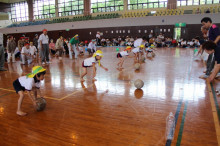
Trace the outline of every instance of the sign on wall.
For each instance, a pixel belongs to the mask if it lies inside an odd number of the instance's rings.
[[[175,27],[186,27],[186,23],[177,23],[176,22]]]

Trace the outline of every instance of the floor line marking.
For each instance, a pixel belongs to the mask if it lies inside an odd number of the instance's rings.
[[[215,103],[213,95],[214,93],[212,91],[211,85],[213,85],[207,82],[209,94],[209,96],[211,104],[212,111],[214,122],[216,133],[217,138],[218,146],[220,146],[220,130],[219,121],[217,113],[217,110],[215,106]]]
[[[44,96],[44,98],[56,100],[61,100],[59,98],[55,98],[46,96]],[[0,90],[3,90],[16,93],[16,91],[8,89],[2,88],[0,88]],[[26,92],[25,94],[27,94]]]
[[[186,101],[185,104],[183,114],[181,123],[178,136],[176,146],[180,146],[182,138],[182,136],[184,125],[186,113],[187,111],[188,101]]]

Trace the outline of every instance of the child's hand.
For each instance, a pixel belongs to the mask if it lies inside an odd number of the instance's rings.
[[[107,71],[108,71],[108,68],[103,68]]]

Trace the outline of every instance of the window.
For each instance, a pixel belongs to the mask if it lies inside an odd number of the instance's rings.
[[[28,21],[29,19],[28,10],[28,6],[27,2],[17,2],[19,3],[15,3],[11,4],[11,19],[13,22],[24,21]]]
[[[196,5],[200,5],[211,4],[220,3],[220,0],[177,0],[177,6],[183,6]]]
[[[140,9],[154,8],[158,8],[167,7],[167,0],[128,0],[128,8],[129,10]]]
[[[103,12],[107,12],[122,11],[124,6],[124,2],[123,1],[125,0],[91,0],[91,13]]]
[[[59,0],[58,6],[59,8],[59,16],[63,16],[76,15],[83,14],[84,10],[84,0]]]
[[[55,17],[55,0],[34,0],[33,6],[34,10],[34,19],[43,19],[48,18]]]

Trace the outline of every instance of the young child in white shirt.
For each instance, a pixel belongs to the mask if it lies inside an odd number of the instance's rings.
[[[26,60],[27,61],[29,65],[30,64],[32,63],[32,56],[30,52],[30,46],[27,42],[24,47],[22,47],[21,55],[22,63],[21,64],[25,65]]]
[[[29,51],[33,59],[36,58],[37,53],[37,49],[36,48],[33,44],[33,42],[30,42],[30,49],[29,50],[31,51]]]
[[[27,90],[27,93],[30,98],[32,101],[34,106],[36,106],[37,94],[38,92],[41,98],[42,96],[42,95],[40,91],[40,81],[43,80],[44,80],[44,76],[46,73],[46,69],[40,66],[36,66],[32,68],[32,73],[27,74],[26,76],[22,76],[15,80],[13,83],[14,88],[17,94],[19,94],[19,97],[17,111],[16,113],[21,116],[24,116],[28,114],[24,112],[21,109],[22,104],[24,96],[25,96],[24,91]],[[33,95],[31,95],[31,91],[33,91]]]
[[[84,55],[83,47],[83,43],[80,43],[79,46],[79,55]]]
[[[101,50],[97,50],[93,55],[92,57],[85,59],[82,63],[83,72],[80,78],[81,82],[82,82],[86,81],[82,78],[87,74],[87,68],[89,67],[93,67],[93,81],[96,81],[95,77],[96,75],[96,63],[98,63],[100,67],[107,71],[109,70],[103,66],[100,62],[100,60],[101,60],[103,56],[103,52]]]
[[[145,46],[143,44],[141,45],[140,46],[133,49],[132,52],[133,52],[135,56],[134,55],[134,60],[135,62],[139,62],[139,60],[142,56],[143,54],[143,50]]]
[[[117,52],[117,56],[115,57],[119,58],[119,62],[117,64],[119,69],[123,69],[123,67],[122,66],[125,59],[125,56],[129,56],[128,52],[129,53],[130,53],[132,48],[130,47],[132,46],[127,46],[125,50],[118,53]]]
[[[89,52],[89,55],[94,54],[92,53],[96,52],[96,40],[94,39],[89,43],[87,51]]]

